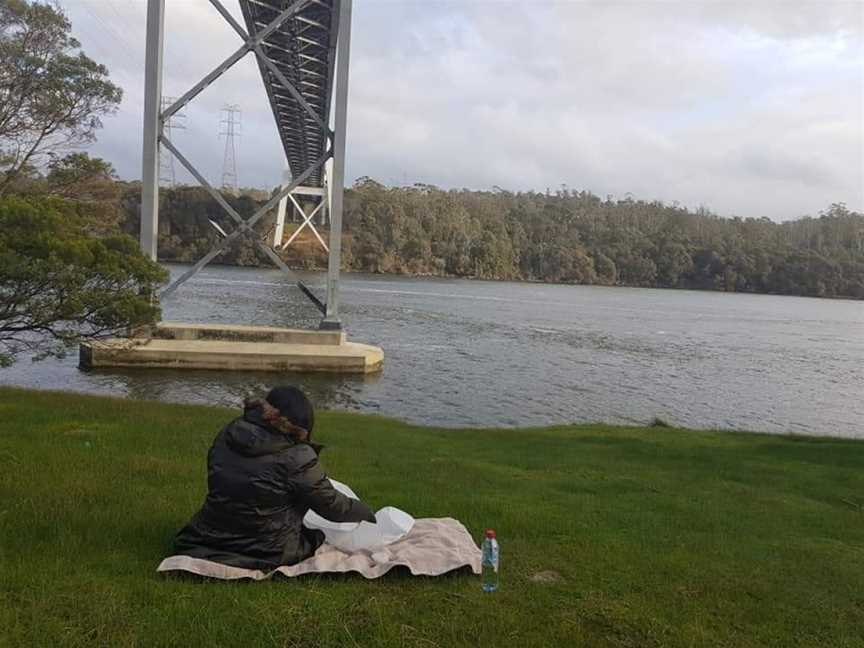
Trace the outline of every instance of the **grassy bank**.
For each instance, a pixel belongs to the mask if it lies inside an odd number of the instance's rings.
[[[411,578],[396,574],[371,582],[358,577],[316,577],[260,583],[213,583],[157,576],[154,568],[171,547],[172,534],[197,508],[205,491],[205,453],[214,434],[235,413],[226,409],[170,405],[0,388],[0,645],[23,645],[476,646],[777,646],[864,646],[864,515],[855,505],[864,503],[864,442],[592,426],[496,431],[436,430],[373,417],[334,413],[321,415],[318,437],[329,446],[322,457],[328,470],[375,506],[396,505],[420,517],[451,516],[461,519],[478,539],[485,526],[495,526],[502,544],[502,590],[495,595],[482,595],[477,577]],[[553,582],[536,582],[535,575],[546,570],[558,573]]]

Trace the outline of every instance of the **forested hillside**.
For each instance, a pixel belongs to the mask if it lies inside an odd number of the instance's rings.
[[[349,270],[592,284],[712,289],[733,291],[864,298],[864,216],[836,203],[817,216],[779,223],[766,219],[721,218],[704,210],[693,211],[677,206],[638,200],[604,200],[586,191],[559,190],[553,193],[449,190],[423,185],[390,188],[363,177],[345,195],[344,267]],[[207,221],[211,218],[230,231],[231,223],[211,198],[199,188],[164,189],[159,253],[167,260],[193,261],[206,252],[219,236]],[[248,265],[265,263],[247,243],[226,252],[220,262]],[[124,197],[127,230],[136,233],[138,193],[134,187]],[[285,257],[294,265],[311,268],[326,263],[324,255],[311,255],[288,251]],[[250,214],[258,204],[247,197],[229,199],[242,214]],[[262,219],[261,232],[272,226],[272,219]]]

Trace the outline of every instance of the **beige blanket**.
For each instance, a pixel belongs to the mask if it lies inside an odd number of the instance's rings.
[[[481,553],[465,527],[457,520],[450,518],[417,519],[410,533],[405,537],[375,552],[362,551],[347,553],[327,544],[319,548],[315,555],[293,566],[283,566],[271,572],[233,567],[205,560],[179,555],[171,556],[163,560],[157,569],[158,572],[184,571],[202,576],[226,580],[247,578],[257,580],[267,579],[277,573],[290,577],[313,573],[341,573],[355,571],[369,579],[378,578],[396,566],[407,567],[413,575],[437,576],[467,566],[476,574],[480,573]]]

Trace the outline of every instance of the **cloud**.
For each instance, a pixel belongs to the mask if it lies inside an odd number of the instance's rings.
[[[421,181],[447,187],[539,189],[565,184],[594,191],[707,206],[720,213],[785,219],[819,211],[835,200],[864,209],[864,5],[857,2],[483,2],[407,2],[359,0],[355,4],[349,113],[348,178],[368,175],[389,183]],[[64,5],[87,52],[107,64],[127,94],[119,114],[107,122],[93,153],[110,158],[125,177],[139,176],[145,6],[141,0],[65,0]],[[238,156],[241,185],[272,186],[280,181],[283,157],[255,63],[250,56],[186,108],[186,131],[176,132],[175,141],[212,181],[220,180],[223,143],[218,138],[219,110],[226,101],[243,106],[243,133]],[[205,0],[168,0],[164,93],[179,95],[237,47],[240,41]]]

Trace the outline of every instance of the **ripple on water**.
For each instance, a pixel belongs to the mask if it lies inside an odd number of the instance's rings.
[[[251,373],[151,371],[79,372],[74,357],[37,363],[23,361],[0,373],[0,383],[126,395],[132,397],[238,406],[244,397],[290,381],[305,388],[319,407],[375,412],[415,422],[449,426],[504,426],[603,421],[624,424],[644,424],[656,416],[689,427],[864,436],[864,304],[857,302],[689,292],[362,276],[345,274],[342,296],[344,318],[351,338],[381,345],[386,353],[384,373],[377,377],[346,377]],[[316,327],[319,314],[278,271],[214,267],[203,272],[163,305],[166,320]],[[306,282],[323,295],[323,276],[309,275]]]

